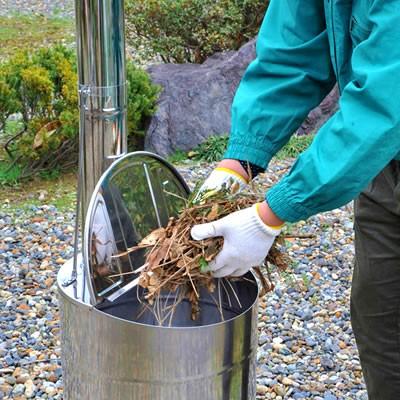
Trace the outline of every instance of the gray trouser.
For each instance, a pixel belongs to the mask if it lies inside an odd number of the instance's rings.
[[[369,400],[393,400],[400,399],[400,162],[392,161],[373,181],[355,202],[355,240],[356,258],[353,276],[351,302],[351,315],[352,325],[358,348],[363,372],[368,391]]]

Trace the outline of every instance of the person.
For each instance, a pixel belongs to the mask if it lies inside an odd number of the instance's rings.
[[[305,2],[298,0],[271,0],[257,39],[256,58],[249,66],[239,86],[233,102],[231,132],[227,150],[222,161],[206,180],[200,191],[211,189],[217,190],[230,181],[243,186],[248,182],[246,163],[250,163],[253,175],[266,169],[271,158],[288,140],[308,114],[337,84],[340,92],[339,109],[319,130],[309,148],[298,157],[289,173],[267,192],[265,201],[208,224],[193,226],[191,233],[195,241],[220,235],[224,237],[223,249],[209,266],[216,277],[241,275],[264,259],[284,223],[304,220],[313,215],[339,207],[355,198],[355,255],[351,300],[351,319],[370,400],[394,400],[400,398],[400,163],[400,37],[400,2],[393,0],[312,0]]]

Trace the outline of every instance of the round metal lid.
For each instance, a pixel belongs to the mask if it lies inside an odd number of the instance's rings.
[[[138,274],[133,272],[144,264],[144,249],[132,251],[128,250],[135,246],[153,230],[166,225],[170,217],[176,216],[183,207],[190,191],[186,183],[174,167],[161,157],[148,152],[134,152],[126,155],[114,162],[104,173],[96,186],[89,204],[85,225],[85,231],[83,237],[83,248],[84,266],[92,304],[99,304],[104,298],[113,301],[131,288]]]

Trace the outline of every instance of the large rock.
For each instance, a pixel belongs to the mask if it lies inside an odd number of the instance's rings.
[[[151,66],[148,70],[154,83],[159,84],[164,88],[160,97],[157,111],[151,120],[145,139],[145,148],[164,156],[170,154],[178,149],[185,150],[191,149],[211,135],[226,134],[230,131],[230,113],[233,97],[242,76],[247,66],[255,56],[255,43],[253,39],[239,50],[217,54],[211,57],[204,64],[163,64]]]
[[[153,151],[164,156],[168,155],[177,150],[190,150],[210,136],[230,133],[230,114],[232,101],[238,85],[248,65],[255,57],[255,40],[252,40],[237,51],[219,53],[211,57],[204,64],[163,64],[150,66],[148,70],[153,82],[162,86],[163,91],[159,99],[157,112],[152,118],[145,138],[145,149]],[[316,129],[336,108],[336,97],[334,93],[323,105],[312,112],[301,129],[299,133],[303,134]]]

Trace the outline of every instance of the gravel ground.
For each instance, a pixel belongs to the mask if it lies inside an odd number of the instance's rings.
[[[275,292],[262,299],[259,316],[258,399],[307,399],[324,400],[347,399],[366,399],[359,362],[349,320],[349,298],[353,253],[351,207],[347,207],[314,217],[306,223],[296,224],[288,228],[295,235],[312,236],[311,238],[291,239],[289,253],[296,262],[294,273],[279,278]],[[62,213],[49,203],[16,210],[6,202],[0,208],[0,400],[13,399],[62,399],[62,372],[60,364],[59,317],[55,280],[59,266],[72,256],[73,210]],[[280,161],[272,163],[269,175],[264,175],[260,183],[272,183],[287,170],[288,162]],[[210,166],[186,166],[180,169],[184,177],[192,183],[210,170]]]
[[[4,16],[18,13],[29,14],[33,13],[46,15],[49,16],[74,16],[74,0],[0,0],[0,15]]]

